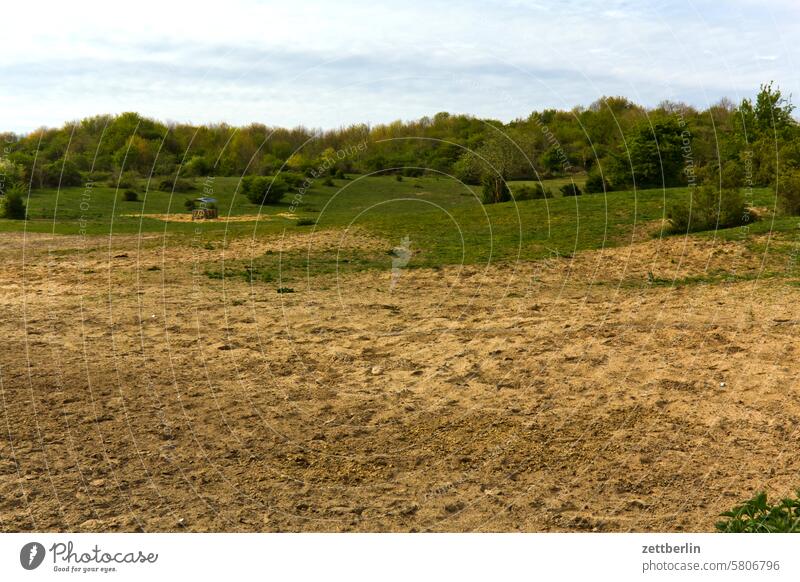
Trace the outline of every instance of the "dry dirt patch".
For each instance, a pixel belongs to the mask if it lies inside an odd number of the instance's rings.
[[[737,246],[671,239],[530,264],[405,271],[392,289],[390,272],[372,272],[316,281],[291,296],[235,280],[213,281],[192,273],[192,259],[316,245],[386,245],[366,233],[300,233],[287,239],[237,240],[213,250],[179,246],[171,239],[106,238],[90,239],[9,236],[0,252],[0,330],[5,340],[0,357],[0,415],[5,435],[0,440],[0,526],[3,530],[160,531],[187,529],[197,531],[586,531],[711,530],[717,514],[761,488],[780,495],[795,489],[800,462],[793,443],[800,418],[795,350],[797,289],[773,280],[709,286],[651,287],[643,278],[646,274],[699,273],[715,262],[757,264]],[[641,286],[596,285],[631,279]],[[53,255],[54,244],[73,251]]]

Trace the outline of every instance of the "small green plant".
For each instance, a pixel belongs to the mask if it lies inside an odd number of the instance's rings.
[[[559,190],[563,196],[578,196],[582,194],[580,189],[574,182],[570,182],[561,186]]]
[[[111,176],[108,181],[109,187],[122,188],[132,188],[136,187],[138,176],[134,171],[129,171],[117,176]]]
[[[491,204],[505,202],[511,200],[511,194],[506,181],[501,176],[491,175],[486,175],[482,182],[482,200],[484,204]]]
[[[186,210],[191,211],[195,209],[196,208],[196,204],[195,200],[191,199],[188,199],[184,201],[184,206]]]
[[[340,169],[338,169],[335,173],[335,177],[338,179],[346,180],[347,178],[346,174],[345,174],[344,170]]]
[[[281,287],[277,289],[277,293],[282,294],[290,293],[294,293],[295,292],[293,288],[287,287]]]
[[[737,189],[724,188],[720,191],[713,185],[704,185],[697,188],[693,188],[687,200],[673,204],[668,213],[672,231],[676,233],[682,233],[727,228],[741,225],[751,220],[752,216],[747,211],[747,207],[742,192]]]
[[[548,190],[545,190],[541,184],[538,182],[532,185],[523,185],[516,187],[513,192],[515,200],[519,201],[539,199],[547,198],[551,196]]]
[[[163,179],[158,183],[157,190],[167,192],[188,192],[194,190],[194,184],[188,180],[177,178],[175,180],[169,179]]]
[[[24,199],[24,188],[18,185],[11,188],[6,195],[1,207],[3,217],[18,220],[25,220],[27,211]]]
[[[289,185],[283,177],[291,174],[286,174],[282,176],[273,177],[267,176],[248,176],[243,179],[241,185],[242,192],[252,204],[263,205],[278,204],[289,190]]]
[[[396,174],[395,176],[395,180],[399,182],[401,182],[403,180],[403,176],[400,174]]]
[[[777,184],[777,193],[779,206],[784,213],[790,215],[796,215],[800,214],[800,171],[795,171],[778,177]]]
[[[322,181],[323,186],[331,187],[335,185],[335,184],[330,176],[328,176]]]
[[[310,218],[301,218],[296,221],[296,226],[300,227],[303,226],[312,226],[316,224],[316,221]]]
[[[601,175],[599,171],[594,171],[589,173],[584,186],[585,193],[601,193],[608,192],[612,190],[611,186],[607,180]]]
[[[720,515],[728,519],[716,522],[715,526],[718,531],[729,533],[800,533],[800,490],[797,490],[795,498],[784,498],[779,503],[772,505],[768,503],[767,494],[763,491],[751,499]]]
[[[138,194],[136,191],[132,190],[125,190],[123,194],[123,200],[127,202],[134,202],[138,201]]]

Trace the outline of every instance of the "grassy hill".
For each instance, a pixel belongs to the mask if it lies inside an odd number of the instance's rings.
[[[237,178],[216,178],[212,182],[196,181],[194,192],[176,193],[148,190],[144,182],[138,184],[139,202],[122,201],[122,192],[106,187],[34,190],[28,203],[29,221],[0,220],[0,231],[22,230],[68,234],[104,235],[155,232],[181,238],[200,234],[205,242],[236,238],[328,229],[359,229],[397,244],[407,236],[416,254],[409,268],[541,258],[555,255],[568,256],[578,251],[628,244],[635,234],[649,236],[668,235],[661,224],[671,203],[689,195],[686,188],[625,191],[497,204],[482,205],[478,187],[469,187],[445,177],[427,176],[398,181],[392,176],[353,176],[348,180],[335,180],[333,187],[317,182],[294,204],[292,191],[280,205],[259,207],[237,192]],[[148,215],[185,214],[184,201],[205,194],[217,197],[220,216],[234,216],[246,219],[238,222],[166,222]],[[771,230],[786,231],[795,228],[795,219],[784,218],[752,224],[745,236],[739,227],[710,234],[727,238],[739,238]],[[391,247],[347,258],[353,268],[368,268],[376,261],[383,264]],[[755,205],[772,208],[775,195],[766,188],[755,191]],[[328,263],[337,263],[341,257],[315,256],[319,269],[326,272]],[[556,193],[563,179],[544,184]],[[298,253],[296,261],[307,262],[307,253]],[[285,256],[281,259],[291,265],[292,257]]]

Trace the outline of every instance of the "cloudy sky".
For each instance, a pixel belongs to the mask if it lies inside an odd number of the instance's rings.
[[[272,125],[330,128],[355,122],[379,123],[449,111],[508,120],[544,107],[566,108],[589,103],[602,95],[624,95],[649,106],[667,98],[704,106],[726,95],[735,100],[754,94],[760,83],[774,78],[785,91],[797,94],[800,27],[800,0],[494,0],[447,2],[432,0],[377,1],[333,0],[179,2],[139,0],[116,10],[111,2],[9,2],[3,6],[3,39],[0,55],[0,129],[21,132],[95,114],[134,111],[163,120],[243,124],[255,121]]]

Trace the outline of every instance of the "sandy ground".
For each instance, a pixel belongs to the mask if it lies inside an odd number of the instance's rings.
[[[279,240],[240,241],[212,249],[182,245],[159,236],[95,238],[2,234],[0,267],[0,530],[160,531],[711,531],[718,514],[760,489],[779,496],[800,487],[798,358],[796,343],[800,289],[778,279],[673,286],[648,282],[717,272],[757,273],[762,261],[735,244],[676,238],[537,262],[430,270],[402,269],[392,277],[388,255],[386,271],[313,279],[290,294],[278,294],[272,284],[210,279],[201,274],[207,263],[285,248],[392,247],[363,233],[316,233]]]
[[[274,217],[278,217],[293,220],[297,218],[296,214],[288,212],[272,214],[265,213],[261,214],[235,215],[230,216],[223,214],[215,219],[202,219],[202,222],[255,222],[272,220]],[[194,222],[192,215],[186,211],[182,213],[161,214],[153,213],[127,214],[121,215],[126,217],[145,218],[150,218],[160,220],[166,222],[179,222],[183,223],[190,222]]]

